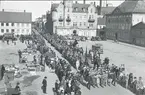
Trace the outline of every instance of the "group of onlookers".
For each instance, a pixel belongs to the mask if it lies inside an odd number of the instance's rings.
[[[123,65],[119,66],[121,67],[115,66],[113,63],[110,67],[109,60],[105,58],[104,62],[102,64],[101,61],[97,60],[97,56],[92,59],[94,60],[90,63],[95,65],[93,66],[95,67],[91,67],[88,62],[89,61],[83,60],[84,55],[79,52],[80,51],[75,49],[77,48],[68,45],[67,41],[63,40],[63,37],[55,34],[53,35],[48,34],[44,36],[47,40],[49,42],[69,61],[71,65],[77,69],[78,73],[74,75],[77,80],[80,83],[85,86],[89,88],[89,90],[91,86],[94,87],[104,87],[108,85],[110,86],[111,84],[114,85],[117,83],[124,87],[128,89],[137,95],[144,95],[145,91],[144,90],[144,85],[142,80],[142,76],[141,78],[140,76],[138,80],[136,76],[135,78],[132,73],[128,74],[126,74],[125,70],[125,66]],[[63,76],[63,73],[61,74],[56,73],[58,76],[60,80],[61,80],[60,76]],[[60,70],[60,72],[64,72],[62,71]],[[56,90],[56,87],[55,89],[52,90]],[[79,65],[76,64],[79,63]],[[58,70],[57,68],[56,71]],[[63,68],[62,70],[64,70]],[[61,81],[59,82],[61,83]]]

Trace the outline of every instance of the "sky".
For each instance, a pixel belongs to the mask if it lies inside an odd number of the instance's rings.
[[[47,11],[50,10],[52,2],[53,3],[58,3],[62,1],[63,0],[56,0],[58,1],[54,0],[56,1],[52,0],[54,1],[48,0],[41,0],[43,1],[39,0],[30,0],[32,1],[26,0],[0,0],[1,1],[0,4],[0,10],[4,9],[8,11],[22,11],[26,10],[26,12],[32,12],[32,20],[34,21],[37,19],[35,18],[41,17],[44,13],[45,15]],[[112,6],[117,6],[123,2],[123,0],[119,0],[121,1],[117,0],[116,1],[114,0],[115,1],[108,0],[107,3]],[[96,1],[96,5],[99,4],[99,0],[86,0],[86,3],[90,3]],[[106,1],[107,0],[103,0],[103,5],[105,5]],[[77,3],[81,3],[84,1],[82,0],[78,1],[78,0],[77,1],[79,2]],[[73,0],[75,1],[77,0]]]

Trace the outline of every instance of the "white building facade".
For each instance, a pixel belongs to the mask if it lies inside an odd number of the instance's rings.
[[[91,37],[92,36],[96,36],[97,28],[97,21],[98,15],[96,7],[94,3],[89,4],[85,4],[73,3],[73,1],[67,0],[65,0],[63,4],[62,2],[59,4],[52,4],[51,11],[53,23],[53,33],[55,33],[59,35],[71,35],[75,34],[81,36]]]
[[[14,35],[30,35],[31,33],[31,29],[32,17],[31,13],[23,12],[11,12],[1,11],[0,14],[0,36],[4,35],[6,33],[14,33]]]

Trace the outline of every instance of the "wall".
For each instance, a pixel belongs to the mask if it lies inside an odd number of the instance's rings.
[[[144,23],[145,21],[145,14],[138,14],[140,13],[136,14],[135,13],[133,14],[132,15],[132,26],[138,23],[143,21]]]
[[[72,28],[68,28],[58,27],[57,30],[57,34],[60,35],[64,35],[62,36],[67,35],[72,35],[74,30],[76,30],[77,34],[80,36],[84,36],[89,37],[96,36],[96,30],[92,29],[80,29]]]
[[[106,28],[107,38],[111,39],[115,39],[115,33],[118,33],[118,40],[121,41],[125,42],[130,43],[130,32],[132,20],[132,15],[130,14],[124,14],[120,15],[113,15],[107,16],[106,23]]]
[[[17,35],[23,35],[21,34],[26,35],[32,34],[31,33],[31,23],[14,23],[14,26],[11,25],[11,23],[9,23],[9,26],[6,26],[6,23],[4,23],[4,27],[3,25],[2,27],[0,22],[0,35],[4,35],[3,34],[6,33],[6,29],[10,30],[9,31],[10,34],[11,32],[11,30],[14,29],[14,34]],[[2,29],[4,29],[4,31],[2,34],[1,30]]]
[[[131,38],[132,44],[143,46],[145,46],[145,29],[136,29],[138,28],[134,29],[134,27],[131,31],[132,40]]]

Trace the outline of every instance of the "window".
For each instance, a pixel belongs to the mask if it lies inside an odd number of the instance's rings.
[[[27,29],[27,32],[29,32],[29,29]]]
[[[143,34],[141,30],[140,33],[141,36]]]
[[[1,23],[1,26],[4,26],[4,23]]]
[[[4,33],[4,29],[1,29],[1,33]]]
[[[94,18],[92,14],[92,20]]]
[[[91,19],[91,15],[89,15],[89,19]]]
[[[82,25],[81,21],[80,23],[80,27]]]
[[[11,23],[11,26],[14,26],[14,23]]]
[[[24,27],[24,24],[22,22],[22,27]]]
[[[89,24],[89,27],[93,27],[93,24]]]
[[[69,25],[69,22],[67,22],[67,25]]]
[[[77,7],[76,9],[75,7],[75,11],[78,11]]]
[[[93,9],[91,9],[91,14],[93,11]]]
[[[77,22],[73,22],[73,26],[77,26]]]
[[[9,26],[9,23],[6,23],[6,26]]]
[[[14,32],[14,29],[11,29],[11,32]]]
[[[29,24],[27,24],[27,27],[29,27]]]
[[[86,15],[84,15],[84,20],[86,17]]]
[[[66,16],[69,17],[69,14]]]
[[[85,12],[85,8],[82,8],[82,11]]]
[[[22,29],[22,34],[24,31],[24,29]]]
[[[84,22],[84,26],[86,26],[86,22]]]
[[[19,22],[18,24],[17,22],[17,26],[20,26]]]
[[[62,26],[62,22],[60,22],[59,25]]]
[[[9,32],[9,29],[6,29],[6,32]]]
[[[68,8],[67,12],[69,12],[69,8]]]
[[[21,30],[17,29],[17,33],[18,32]]]

